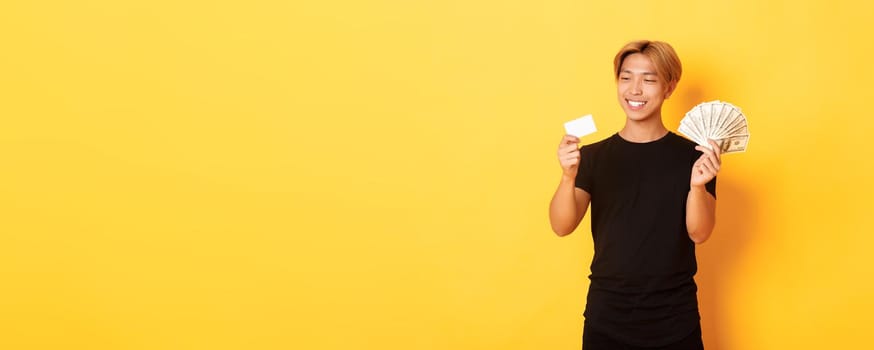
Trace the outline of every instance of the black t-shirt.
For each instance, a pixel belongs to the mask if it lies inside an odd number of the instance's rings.
[[[591,267],[590,284],[585,313],[586,323],[618,340],[634,346],[662,346],[678,341],[696,329],[700,321],[694,277],[697,270],[694,242],[689,238],[686,226],[686,204],[692,167],[701,154],[692,142],[670,132],[665,136],[652,142],[635,143],[624,140],[617,133],[599,142],[581,147],[581,160],[575,185],[591,195],[591,223],[595,251]],[[716,178],[704,187],[715,196]]]

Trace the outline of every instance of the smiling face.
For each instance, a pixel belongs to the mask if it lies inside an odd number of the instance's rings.
[[[617,79],[617,87],[618,99],[628,118],[635,121],[642,121],[652,118],[661,118],[661,108],[663,101],[670,96],[677,82],[669,82],[658,74],[657,68],[649,57],[638,52],[627,56],[622,62]]]

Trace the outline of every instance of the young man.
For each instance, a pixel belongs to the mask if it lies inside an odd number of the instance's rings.
[[[575,230],[591,205],[591,223],[595,251],[592,263],[583,334],[583,349],[703,349],[694,276],[697,270],[695,247],[709,238],[715,223],[715,194],[716,176],[720,168],[719,146],[711,140],[713,150],[700,146],[669,131],[662,122],[661,105],[675,90],[681,74],[681,64],[673,48],[666,43],[655,41],[635,41],[624,46],[614,58],[618,100],[626,115],[625,125],[619,132],[605,139],[578,149],[579,139],[570,135],[564,136],[558,149],[558,158],[563,171],[560,183],[550,203],[550,223],[557,236],[566,236]]]

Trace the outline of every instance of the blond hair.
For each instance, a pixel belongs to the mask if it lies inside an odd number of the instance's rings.
[[[652,61],[656,68],[658,76],[665,80],[668,83],[675,83],[679,81],[682,73],[682,67],[678,56],[672,47],[668,43],[657,41],[642,40],[630,42],[625,45],[617,54],[614,59],[614,71],[616,79],[619,79],[620,69],[625,58],[633,54],[638,53],[645,55]]]

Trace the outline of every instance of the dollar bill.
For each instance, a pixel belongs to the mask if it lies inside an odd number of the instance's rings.
[[[721,139],[715,140],[719,147],[722,154],[728,153],[743,152],[746,150],[749,139],[749,135],[736,135]]]
[[[702,103],[694,107],[682,118],[678,131],[691,140],[704,147],[711,148],[708,140],[714,140],[719,145],[719,149],[724,153],[745,152],[749,139],[749,131],[746,118],[738,107],[726,102],[716,100]]]

